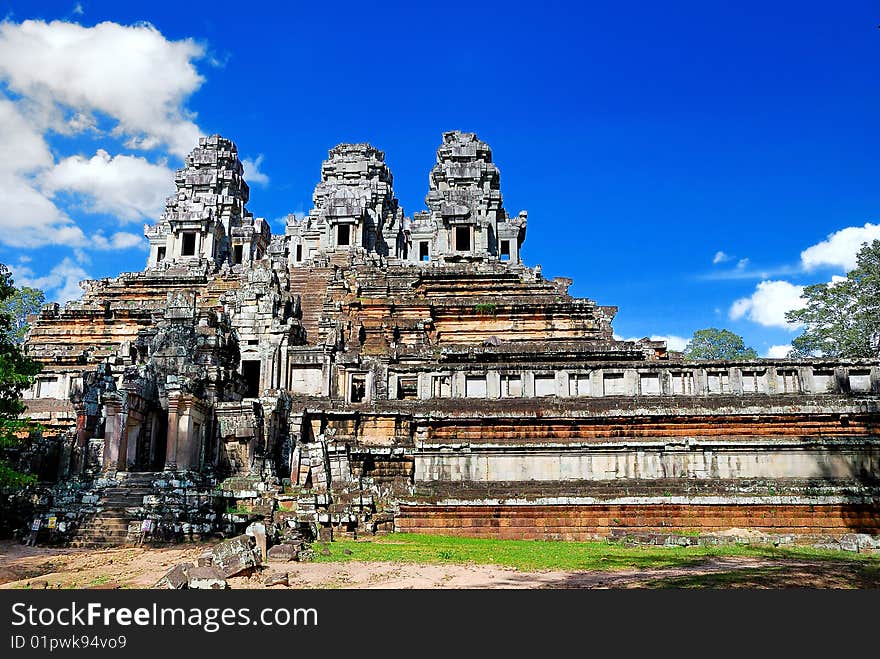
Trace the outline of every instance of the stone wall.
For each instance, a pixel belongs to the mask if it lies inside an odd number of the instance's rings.
[[[246,210],[250,195],[234,142],[216,135],[201,140],[175,178],[177,189],[158,222],[144,231],[152,247],[146,270],[85,283],[83,300],[45,307],[33,323],[25,349],[45,367],[25,397],[32,417],[46,428],[30,457],[46,483],[31,508],[46,519],[63,515],[93,536],[118,537],[124,523],[150,522],[158,537],[238,533],[257,518],[278,532],[325,537],[382,532],[397,528],[482,534],[488,529],[517,528],[523,537],[586,537],[611,531],[603,505],[631,528],[718,528],[750,523],[791,531],[814,526],[824,534],[843,530],[852,518],[855,529],[870,530],[880,491],[880,368],[876,360],[802,359],[687,362],[660,340],[616,341],[612,327],[617,308],[569,295],[570,278],[548,279],[521,261],[527,216],[506,214],[493,152],[476,134],[445,132],[429,180],[426,211],[406,217],[393,192],[393,177],[382,152],[368,144],[342,144],[329,151],[308,216],[292,216],[282,237]],[[750,478],[785,494],[782,499],[759,501],[748,492]],[[801,500],[811,492],[838,499]]]

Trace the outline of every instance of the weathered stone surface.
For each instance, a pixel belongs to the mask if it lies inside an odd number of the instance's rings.
[[[285,572],[273,572],[268,574],[267,574],[263,581],[263,585],[267,587],[278,586],[278,585],[287,586],[289,585],[288,574]]]
[[[261,522],[254,522],[246,529],[246,534],[254,538],[256,548],[259,552],[261,560],[265,561],[267,558],[267,549],[266,526]]]
[[[815,359],[687,362],[660,340],[618,341],[611,326],[618,308],[571,296],[568,277],[547,278],[521,261],[528,215],[510,216],[504,208],[500,173],[490,146],[470,132],[444,132],[429,179],[426,209],[407,218],[393,191],[393,177],[382,152],[368,144],[339,144],[324,162],[308,216],[292,216],[282,237],[246,209],[250,193],[235,143],[219,136],[203,137],[175,177],[176,192],[157,223],[145,230],[151,248],[145,270],[85,283],[82,300],[46,306],[33,323],[25,349],[44,366],[27,397],[28,415],[47,429],[29,460],[41,473],[63,473],[63,480],[39,498],[40,538],[94,545],[192,541],[251,532],[265,561],[267,540],[352,538],[401,530],[499,537],[602,538],[619,528],[641,541],[679,545],[698,529],[706,542],[752,541],[752,535],[721,536],[732,528],[758,529],[764,539],[827,534],[822,543],[860,551],[872,548],[862,536],[880,534],[880,442],[880,368],[875,360]],[[253,552],[233,542],[217,569],[242,571],[254,567]],[[577,225],[558,221],[560,245]]]
[[[275,545],[268,550],[268,560],[272,562],[287,562],[296,561],[298,556],[299,549],[300,548],[293,544],[284,543],[282,544]]]
[[[860,552],[880,549],[880,536],[875,538],[867,534],[858,534],[850,533],[842,536],[839,541],[840,548],[846,551]]]
[[[188,577],[189,571],[195,567],[190,563],[184,563],[174,566],[152,587],[158,589],[184,589],[188,587]]]
[[[212,553],[212,563],[224,579],[234,576],[252,568],[259,567],[261,563],[259,554],[252,545],[251,536],[241,535],[222,542],[215,546]]]
[[[227,584],[223,574],[220,569],[212,566],[197,566],[189,569],[187,576],[188,589],[201,589],[210,590],[227,589]]]
[[[213,565],[213,549],[207,549],[200,554],[197,560],[197,567],[207,567]]]

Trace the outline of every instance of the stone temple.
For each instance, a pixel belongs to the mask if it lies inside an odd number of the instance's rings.
[[[91,544],[119,543],[144,533],[156,541],[235,533],[257,517],[281,531],[321,537],[403,531],[511,538],[586,539],[642,533],[716,532],[743,527],[778,538],[838,539],[848,533],[880,533],[879,367],[874,361],[813,359],[687,362],[659,341],[615,341],[611,325],[617,309],[569,295],[570,278],[548,280],[521,260],[528,213],[506,211],[492,149],[472,133],[444,132],[429,179],[425,210],[404,215],[383,152],[368,144],[339,144],[322,165],[308,216],[288,218],[284,235],[272,235],[268,222],[248,212],[249,192],[234,142],[218,136],[202,138],[175,177],[177,191],[156,223],[144,229],[150,248],[145,270],[85,283],[82,301],[48,305],[33,320],[26,351],[45,366],[27,397],[28,415],[44,427],[22,459],[46,484],[27,514],[45,519],[43,539]]]

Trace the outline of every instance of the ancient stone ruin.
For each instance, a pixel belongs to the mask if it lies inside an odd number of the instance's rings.
[[[45,429],[24,459],[46,484],[26,513],[42,520],[40,541],[105,544],[239,535],[258,519],[286,557],[301,539],[406,531],[511,538],[586,539],[624,536],[676,543],[741,527],[782,542],[868,545],[880,529],[879,367],[875,361],[818,359],[687,362],[659,341],[617,341],[610,327],[617,309],[568,295],[569,278],[547,279],[520,260],[528,214],[506,212],[492,151],[476,134],[444,133],[426,197],[427,209],[407,217],[397,200],[383,152],[367,144],[343,144],[329,150],[307,217],[289,217],[285,234],[273,236],[268,223],[248,212],[249,191],[234,142],[218,136],[202,138],[174,179],[178,188],[157,224],[144,228],[151,248],[145,270],[85,283],[82,301],[47,305],[33,322],[26,351],[45,366],[27,397],[28,414]]]

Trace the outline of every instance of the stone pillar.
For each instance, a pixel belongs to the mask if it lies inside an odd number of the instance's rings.
[[[190,468],[192,451],[192,426],[191,411],[189,406],[179,405],[177,419],[177,439],[176,463],[177,469],[181,470]]]
[[[175,397],[169,397],[168,406],[168,425],[166,447],[166,452],[164,468],[167,470],[175,470],[177,466],[178,434],[178,414],[179,396]]]
[[[87,467],[88,450],[87,450],[89,435],[87,430],[88,418],[86,407],[85,405],[77,405],[76,412],[77,417],[74,444],[74,463],[72,466],[73,473],[78,474],[82,474]]]
[[[150,469],[152,470],[159,460],[158,449],[159,415],[154,412],[151,417],[150,430],[150,449],[149,453],[150,459]]]
[[[104,398],[105,426],[103,456],[103,471],[108,472],[114,472],[124,468],[124,462],[126,453],[125,438],[125,417],[122,412],[122,400],[117,396],[108,396]]]
[[[137,465],[139,445],[142,440],[140,436],[142,425],[141,421],[134,419],[129,419],[126,429],[126,444],[125,465],[125,470],[133,468]]]

